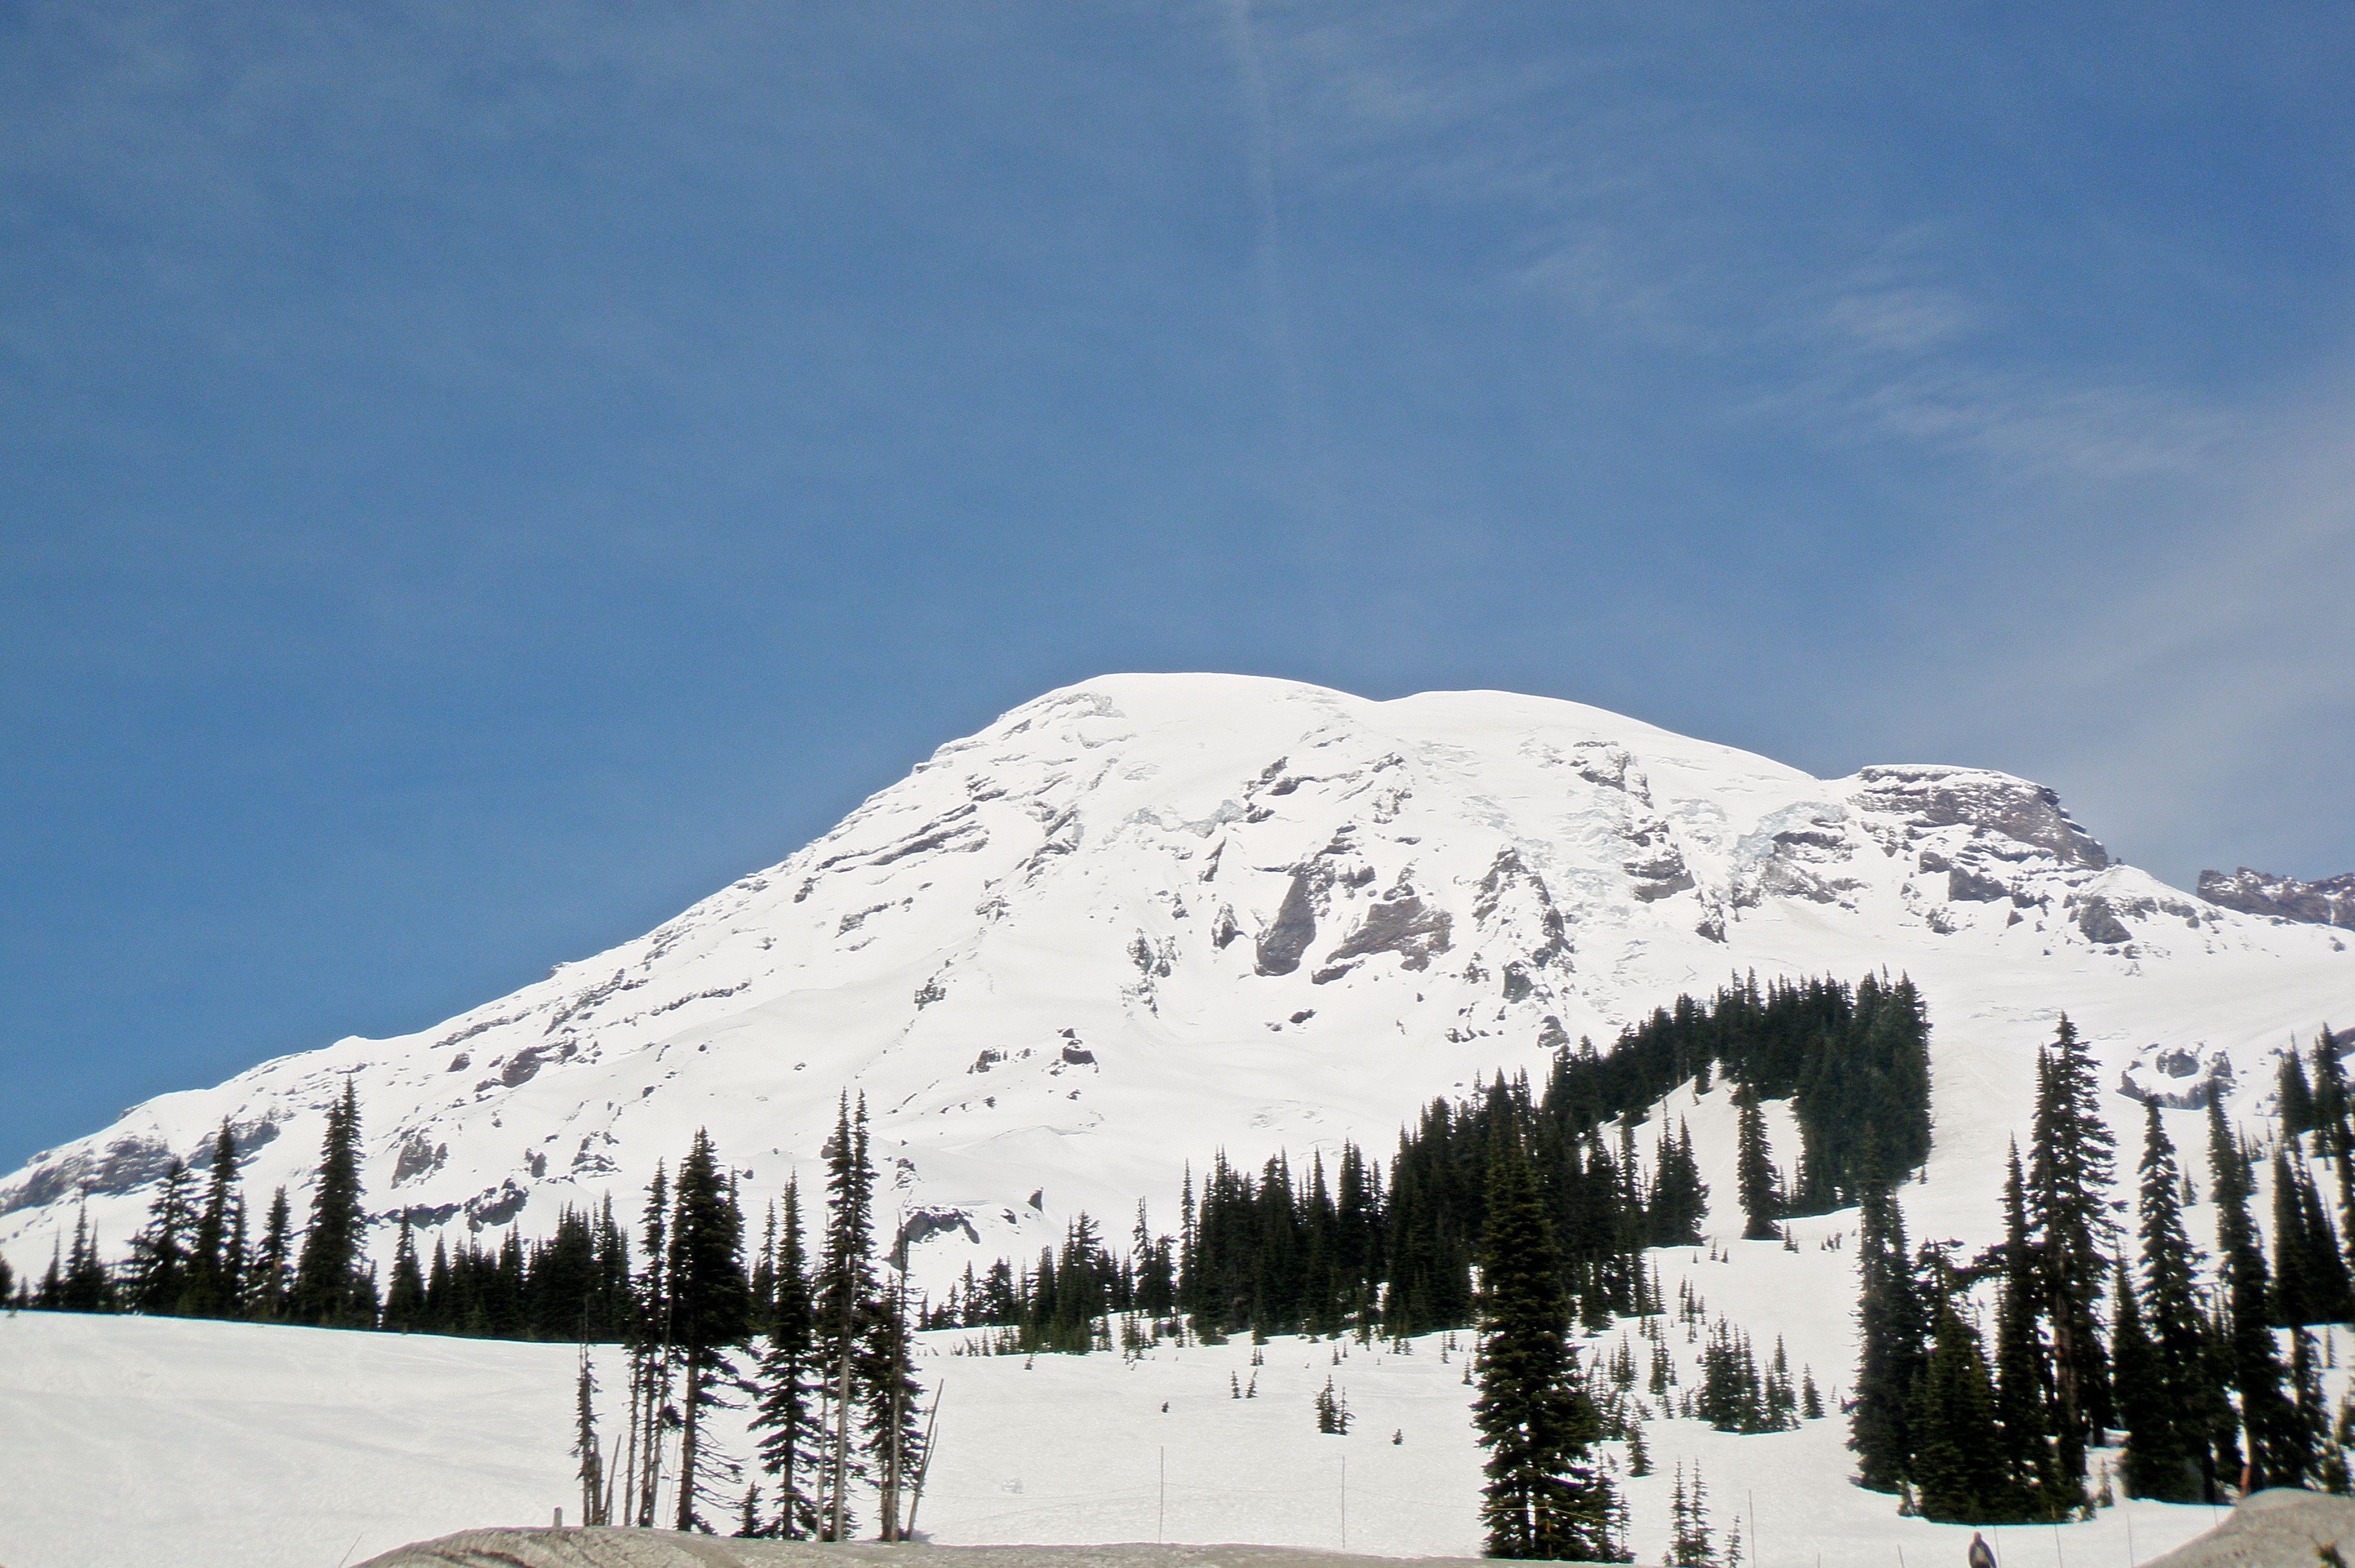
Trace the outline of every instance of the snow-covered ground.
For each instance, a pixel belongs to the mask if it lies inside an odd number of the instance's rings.
[[[480,1525],[545,1523],[557,1507],[578,1518],[569,1447],[575,1353],[572,1348],[191,1322],[30,1314],[0,1318],[0,1561],[12,1568],[95,1568],[167,1562],[191,1568],[336,1568],[410,1541]],[[964,1356],[976,1334],[949,1331],[924,1336],[925,1381],[942,1389],[939,1453],[919,1524],[942,1543],[1242,1541],[1399,1555],[1477,1555],[1479,1467],[1460,1338],[1425,1336],[1410,1349],[1282,1337],[1255,1350],[1246,1340],[1080,1357]],[[1673,1418],[1646,1426],[1656,1474],[1629,1478],[1621,1445],[1604,1447],[1628,1499],[1638,1561],[1661,1559],[1675,1467],[1699,1467],[1720,1532],[1741,1514],[1747,1562],[1796,1568],[1872,1568],[1961,1563],[1968,1531],[1896,1518],[1893,1499],[1852,1488],[1838,1411],[1793,1433],[1737,1437]],[[1732,1264],[1678,1249],[1655,1254],[1671,1301],[1685,1280],[1765,1349],[1782,1333],[1795,1371],[1810,1365],[1828,1395],[1849,1376],[1853,1254],[1819,1244],[1845,1223],[1837,1216],[1799,1223],[1800,1250],[1736,1243]],[[2093,1523],[1996,1531],[2006,1568],[2055,1568],[2141,1562],[2208,1529],[2211,1509],[2136,1502],[2104,1510]],[[1348,1436],[1318,1435],[1311,1402],[1330,1377],[1355,1417]],[[1697,1347],[1671,1322],[1668,1340],[1689,1387]],[[722,1449],[746,1452],[740,1424],[720,1422]],[[1589,1354],[1608,1356],[1620,1328],[1586,1342]],[[611,1361],[601,1373],[609,1398],[621,1381]]]

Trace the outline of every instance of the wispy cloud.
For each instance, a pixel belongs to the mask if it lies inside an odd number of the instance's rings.
[[[2355,776],[2355,646],[2339,631],[2355,599],[2355,398],[2324,398],[2312,414],[2283,415],[2271,433],[2210,448],[2180,499],[2109,521],[2109,548],[2095,575],[2053,579],[2062,565],[2018,556],[1987,581],[1941,586],[1887,677],[1881,743],[1950,759],[1996,759],[2062,787],[2085,820],[2160,873],[2187,883],[2202,864],[2254,860],[2294,874],[2324,875],[2355,865],[2346,780]]]
[[[1315,525],[1329,529],[1338,510],[1319,401],[1295,327],[1291,283],[1286,263],[1284,216],[1278,192],[1280,140],[1273,90],[1269,80],[1250,0],[1219,0],[1221,37],[1233,68],[1244,124],[1244,158],[1253,219],[1252,272],[1268,356],[1277,377],[1291,466],[1297,476],[1299,499]]]
[[[1917,485],[1921,499],[1866,532],[1935,528],[1965,537],[1892,553],[1875,617],[1889,630],[1887,656],[1828,671],[1856,743],[1954,760],[2001,759],[2090,795],[2086,815],[2172,874],[2264,815],[2285,842],[2354,844],[2344,799],[2264,797],[2284,758],[2339,754],[2355,771],[2355,654],[2326,634],[2355,595],[2355,400],[2314,391],[2349,345],[2315,344],[2307,384],[2207,377],[2147,322],[2116,332],[2101,255],[2220,284],[2174,230],[2083,232],[2087,251],[2044,252],[2019,227],[2019,191],[1939,187],[1926,171],[1945,155],[1876,169],[1857,125],[1802,117],[1771,59],[1680,69],[1678,37],[1702,53],[1722,40],[1603,23],[1539,30],[1524,49],[1467,45],[1485,19],[1471,11],[1306,6],[1269,13],[1261,36],[1298,179],[1329,197],[1479,237],[1463,252],[1496,299],[1570,323],[1566,344],[1598,344],[1691,397],[1691,417],[1806,453],[1827,474],[1852,473],[1859,452],[1893,485]]]

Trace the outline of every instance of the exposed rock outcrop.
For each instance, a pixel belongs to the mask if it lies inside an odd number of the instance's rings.
[[[2229,874],[2203,869],[2196,890],[2200,897],[2213,904],[2243,912],[2308,923],[2355,928],[2355,872],[2311,882],[2243,867]]]
[[[1988,770],[1918,764],[1870,766],[1859,770],[1858,803],[1868,809],[1887,813],[1922,828],[1968,826],[2049,855],[2067,866],[2098,870],[2112,864],[2105,848],[2068,816],[2052,789]]]

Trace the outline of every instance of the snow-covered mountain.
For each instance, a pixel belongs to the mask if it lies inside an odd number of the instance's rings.
[[[755,1211],[796,1170],[809,1176],[844,1089],[867,1096],[878,1157],[922,1277],[1038,1249],[1084,1207],[1119,1235],[1139,1195],[1167,1222],[1180,1162],[1221,1145],[1241,1160],[1357,1137],[1387,1147],[1401,1116],[1428,1097],[1620,1025],[1735,974],[1910,972],[1931,1008],[1936,1086],[1932,1226],[1980,1230],[2005,1138],[2026,1125],[2031,1054],[2065,1008],[2106,1057],[2106,1083],[2186,1104],[2221,1088],[2262,1109],[2272,1051],[2355,1009],[2355,957],[2339,933],[2222,910],[2115,861],[2038,784],[1969,767],[1879,765],[1835,781],[1572,703],[1491,692],[1431,693],[1383,703],[1282,681],[1196,675],[1109,677],[1049,694],[941,751],[799,854],[729,887],[647,934],[423,1032],[388,1040],[354,1040],[265,1063],[216,1088],[162,1096],[0,1181],[0,1251],[37,1271],[83,1192],[110,1251],[133,1232],[168,1159],[197,1160],[224,1116],[237,1128],[250,1191],[307,1182],[331,1100],[351,1076],[363,1104],[368,1205],[433,1225],[549,1227],[565,1203],[635,1206],[652,1168],[708,1125]]]
[[[2198,895],[2213,903],[2245,912],[2298,922],[2355,928],[2355,872],[2310,882],[2243,867],[2229,874],[2211,869],[2202,871],[2198,881]]]

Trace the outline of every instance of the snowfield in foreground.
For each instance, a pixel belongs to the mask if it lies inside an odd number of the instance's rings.
[[[578,1518],[569,1447],[573,1348],[169,1320],[27,1315],[0,1318],[0,1561],[12,1568],[95,1568],[167,1562],[197,1568],[339,1568],[404,1543],[474,1526],[545,1524],[558,1506]],[[924,1381],[943,1388],[939,1453],[919,1523],[942,1543],[1250,1542],[1402,1555],[1477,1555],[1479,1467],[1461,1349],[1434,1334],[1410,1349],[1284,1337],[1266,1343],[1257,1368],[1248,1341],[1079,1357],[962,1356],[974,1332],[925,1335]],[[1657,1473],[1631,1480],[1620,1444],[1604,1445],[1629,1501],[1637,1561],[1661,1560],[1676,1465],[1700,1466],[1720,1533],[1742,1514],[1746,1562],[1796,1568],[1960,1564],[1969,1531],[1896,1518],[1893,1499],[1853,1488],[1838,1412],[1787,1434],[1734,1437],[1687,1420],[1656,1419],[1646,1427]],[[1768,1351],[1777,1332],[1830,1396],[1853,1365],[1852,1252],[1822,1248],[1853,1216],[1796,1221],[1800,1251],[1735,1243],[1731,1264],[1683,1248],[1654,1253],[1670,1302],[1685,1280]],[[2182,1543],[2216,1521],[2211,1509],[2133,1501],[2083,1524],[1993,1531],[2006,1568],[2132,1564]],[[1347,1437],[1318,1435],[1311,1402],[1330,1376],[1355,1417]],[[1671,1322],[1668,1339],[1689,1387],[1698,1348]],[[617,1353],[604,1352],[599,1373],[610,1408],[622,1381]],[[721,1448],[746,1453],[741,1426],[720,1424]],[[1582,1348],[1607,1357],[1623,1332],[1616,1327]]]

